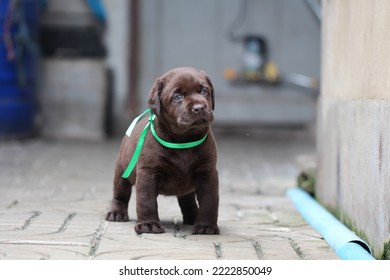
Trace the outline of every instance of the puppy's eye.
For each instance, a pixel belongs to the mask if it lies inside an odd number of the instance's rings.
[[[179,93],[175,93],[173,96],[173,101],[179,102],[179,101],[183,100],[184,96],[183,95]]]
[[[200,92],[200,94],[205,95],[203,96],[207,96],[209,93],[209,92],[207,88],[202,88]]]

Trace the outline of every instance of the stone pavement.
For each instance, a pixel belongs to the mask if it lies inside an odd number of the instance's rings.
[[[113,168],[121,139],[112,139],[106,142],[93,143],[79,142],[58,142],[39,139],[0,142],[0,259],[73,259],[223,259],[267,259],[271,260],[328,259],[339,259],[320,235],[305,222],[285,194],[287,188],[294,187],[298,169],[296,162],[297,156],[314,152],[314,145],[300,139],[265,138],[260,135],[247,133],[242,137],[224,135],[217,135],[219,161],[220,191],[221,195],[219,223],[221,231],[220,236],[192,236],[191,227],[182,225],[180,212],[175,197],[159,197],[159,214],[167,233],[156,235],[145,234],[137,235],[133,230],[135,215],[134,196],[129,207],[130,223],[113,223],[105,221],[103,217],[108,209],[111,197]]]

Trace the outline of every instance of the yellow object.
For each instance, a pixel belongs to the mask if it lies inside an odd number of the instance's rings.
[[[223,73],[223,74],[225,78],[225,79],[229,80],[233,80],[237,78],[237,74],[235,69],[231,68],[226,68]]]
[[[270,82],[274,82],[278,80],[279,74],[278,68],[276,64],[272,63],[268,63],[265,65],[264,72],[264,76],[266,80]]]

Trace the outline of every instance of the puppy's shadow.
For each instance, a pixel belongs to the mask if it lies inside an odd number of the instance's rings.
[[[166,232],[161,234],[169,234],[173,235],[178,238],[184,238],[192,234],[193,225],[184,224],[181,220],[175,218],[172,220],[161,220],[160,222],[163,227],[165,231]],[[136,223],[136,219],[131,219],[127,222],[133,225],[137,224]],[[144,234],[139,234],[142,235]]]
[[[184,223],[180,220],[173,219],[173,221],[166,220],[162,220],[161,223],[163,226],[165,230],[165,233],[172,234],[176,237],[183,238],[184,238],[188,235],[191,235],[192,231],[193,225],[183,224]]]

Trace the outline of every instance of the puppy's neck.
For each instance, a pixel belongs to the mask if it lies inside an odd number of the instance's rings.
[[[159,137],[166,141],[176,143],[180,143],[196,141],[200,139],[206,135],[209,131],[209,125],[205,126],[197,127],[191,127],[187,129],[182,129],[175,125],[165,123],[165,122],[156,118],[154,122],[155,129]]]

